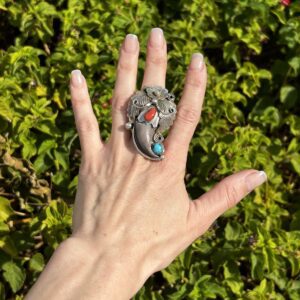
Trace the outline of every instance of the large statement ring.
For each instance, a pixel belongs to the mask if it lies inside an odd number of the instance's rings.
[[[145,87],[140,91],[135,92],[130,99],[127,110],[127,115],[130,121],[125,125],[126,129],[131,129],[133,142],[138,152],[145,157],[152,160],[160,160],[164,158],[163,132],[171,126],[176,116],[176,104],[174,103],[175,97],[172,93],[169,93],[167,89],[159,86],[152,86],[150,87]]]

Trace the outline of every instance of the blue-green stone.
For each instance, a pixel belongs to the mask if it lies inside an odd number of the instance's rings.
[[[161,155],[163,154],[164,148],[162,144],[160,143],[156,143],[152,144],[152,150],[155,154],[160,156]]]

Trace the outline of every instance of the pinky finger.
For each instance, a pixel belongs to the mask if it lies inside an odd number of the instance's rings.
[[[89,95],[86,81],[84,77],[79,70],[73,70],[71,74],[70,88],[72,105],[73,111],[74,113],[76,126],[80,141],[81,148],[82,152],[82,156],[85,161],[93,161],[99,154],[103,147],[103,143],[100,136],[100,132],[98,123],[92,107]]]

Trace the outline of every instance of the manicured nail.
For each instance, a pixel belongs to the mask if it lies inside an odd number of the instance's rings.
[[[192,55],[191,64],[190,62],[190,67],[194,69],[201,69],[203,67],[204,63],[204,59],[202,54],[200,53],[195,53]]]
[[[75,87],[81,87],[84,81],[84,78],[80,70],[76,69],[71,72],[71,84]]]
[[[150,37],[150,42],[151,46],[156,47],[162,47],[164,43],[164,37],[163,30],[160,28],[154,28],[151,30]]]
[[[267,176],[265,172],[263,171],[256,171],[258,172],[254,172],[246,176],[245,180],[246,182],[247,188],[248,186],[248,191],[250,192],[257,187],[263,183],[267,180]]]
[[[125,40],[125,50],[128,52],[135,52],[137,49],[138,43],[138,39],[136,35],[132,34],[127,34]]]

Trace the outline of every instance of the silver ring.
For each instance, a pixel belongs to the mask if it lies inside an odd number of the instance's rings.
[[[127,110],[127,116],[130,121],[124,125],[126,129],[131,130],[133,142],[138,152],[146,158],[153,160],[163,160],[165,149],[163,144],[164,138],[163,133],[172,125],[175,118],[177,110],[176,107],[174,94],[169,93],[167,89],[159,86],[150,86],[148,87],[144,87],[141,91],[137,91],[131,96]]]

